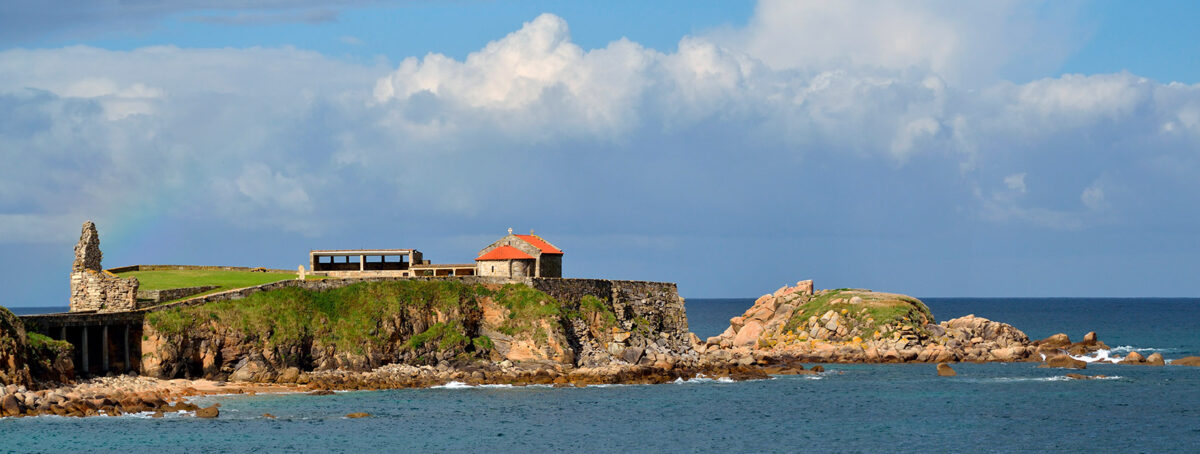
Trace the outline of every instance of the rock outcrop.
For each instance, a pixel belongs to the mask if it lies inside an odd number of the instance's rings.
[[[26,331],[22,322],[6,308],[0,307],[0,385],[32,386],[33,381],[26,363],[28,347],[26,337]]]
[[[1159,353],[1153,353],[1148,356],[1144,356],[1137,351],[1133,351],[1126,355],[1118,364],[1135,365],[1162,366],[1166,365],[1165,358]],[[1172,364],[1178,363],[1181,360],[1174,360]],[[1185,360],[1186,365],[1186,358],[1180,359]]]
[[[70,276],[70,295],[69,306],[71,312],[106,312],[127,311],[137,309],[137,292],[139,284],[136,278],[122,279],[104,271],[101,265],[102,254],[100,250],[98,232],[94,223],[88,221],[83,224],[80,240],[75,247],[75,258]]]
[[[1200,356],[1189,356],[1177,359],[1176,359],[1171,362],[1171,365],[1182,366],[1200,367]]]
[[[749,363],[796,362],[867,362],[878,363],[899,362],[1028,361],[1033,351],[1026,335],[1012,326],[971,315],[935,324],[933,316],[922,302],[909,296],[855,289],[813,291],[812,281],[801,281],[794,286],[781,288],[774,293],[762,296],[742,315],[731,319],[729,328],[722,334],[708,339],[697,348],[711,361],[741,361]]]
[[[37,334],[27,332],[23,323],[6,308],[0,306],[0,387],[7,385],[34,388],[38,388],[53,384],[68,382],[73,379],[74,373],[72,358],[73,349],[69,343],[53,340]]]
[[[938,363],[936,367],[938,376],[956,376],[957,374],[955,370],[950,366],[946,363]]]

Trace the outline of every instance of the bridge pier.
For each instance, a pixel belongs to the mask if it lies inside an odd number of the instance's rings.
[[[82,374],[88,374],[89,369],[88,344],[88,330],[86,325],[81,327],[81,344],[80,348],[81,356],[81,370]]]
[[[134,369],[130,363],[129,344],[130,331],[129,324],[125,324],[123,327],[123,356],[124,372],[128,372]]]
[[[109,356],[110,342],[108,324],[103,324],[101,330],[101,354],[102,358],[101,365],[101,370],[103,374],[107,374],[110,369]]]

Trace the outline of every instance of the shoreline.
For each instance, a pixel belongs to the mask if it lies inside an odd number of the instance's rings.
[[[194,403],[195,398],[244,395],[306,394],[317,396],[338,392],[459,387],[529,387],[579,388],[594,386],[665,384],[701,380],[728,382],[769,379],[776,376],[800,375],[819,376],[835,372],[825,370],[825,365],[874,365],[905,364],[937,366],[930,375],[939,374],[947,364],[927,361],[807,363],[809,368],[799,362],[769,364],[757,362],[747,365],[661,368],[633,365],[574,368],[552,367],[545,364],[518,365],[506,367],[470,367],[456,368],[391,364],[369,371],[334,370],[306,372],[294,383],[235,382],[206,379],[160,379],[151,377],[123,375],[92,378],[78,383],[33,391],[11,386],[0,388],[3,402],[21,401],[21,411],[14,414],[0,405],[0,413],[7,417],[61,416],[68,417],[113,416],[144,414],[157,418],[172,412],[185,412],[188,417],[219,418],[219,402],[203,408]],[[1048,366],[1066,372],[1065,377],[1075,380],[1102,379],[1108,376],[1070,373],[1075,367]],[[1032,363],[1041,361],[970,361],[951,364]],[[1194,362],[1173,364],[1179,366],[1196,366]],[[1139,364],[1106,363],[1123,366]]]

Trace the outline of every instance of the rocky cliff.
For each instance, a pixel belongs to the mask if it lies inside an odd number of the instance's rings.
[[[390,364],[466,368],[487,364],[528,364],[557,369],[617,364],[670,365],[677,361],[697,359],[681,301],[672,284],[634,283],[594,280],[548,279],[521,283],[497,284],[455,280],[402,280],[356,283],[345,287],[320,290],[285,288],[256,293],[241,299],[154,312],[147,316],[142,346],[142,374],[163,378],[198,377],[237,380],[295,382],[310,371],[366,371]]]
[[[72,347],[69,343],[53,340],[35,333],[28,333],[20,320],[6,308],[0,306],[0,386],[8,385],[35,388],[56,383],[65,383],[73,379]]]

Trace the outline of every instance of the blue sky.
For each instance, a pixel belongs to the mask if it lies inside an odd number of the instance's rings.
[[[65,305],[71,249],[84,219],[98,222],[107,266],[141,263],[233,264],[295,268],[312,248],[413,247],[439,262],[464,262],[509,228],[536,231],[565,250],[564,271],[568,276],[675,281],[687,297],[755,296],[800,279],[815,278],[819,287],[862,287],[928,296],[1196,296],[1200,248],[1200,62],[1199,6],[1194,2],[782,2],[319,2],[299,0],[117,3],[60,1],[0,5],[0,154],[0,251],[0,278],[10,306]]]

